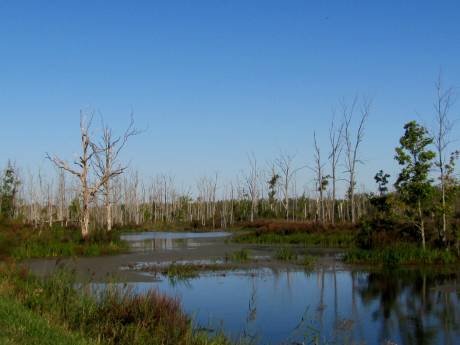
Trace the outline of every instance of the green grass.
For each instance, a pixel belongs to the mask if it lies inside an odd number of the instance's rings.
[[[249,255],[249,251],[245,249],[241,249],[241,250],[234,252],[233,253],[229,255],[227,254],[225,259],[227,260],[225,261],[229,261],[237,263],[241,263],[249,261],[250,257]]]
[[[276,251],[275,256],[276,259],[282,261],[296,261],[298,257],[297,256],[297,255],[291,248],[287,247],[284,247],[280,248]]]
[[[302,262],[303,266],[311,268],[316,262],[316,258],[313,256],[306,254],[305,254],[302,259]]]
[[[296,232],[287,234],[268,232],[251,232],[251,233],[236,235],[233,241],[237,243],[268,244],[291,244],[302,245],[306,247],[322,247],[341,248],[352,247],[355,242],[355,235],[350,232],[337,232],[315,233]]]
[[[96,342],[86,339],[77,332],[70,331],[62,327],[55,325],[50,325],[47,320],[37,315],[27,308],[12,298],[8,298],[0,294],[0,345],[7,345],[84,345],[97,344]]]
[[[407,244],[405,245],[401,244],[390,247],[377,248],[369,250],[359,249],[351,249],[344,257],[344,262],[355,264],[376,264],[391,265],[436,264],[453,264],[458,262],[458,257],[453,253],[449,251],[437,249],[423,249],[414,245]]]
[[[167,266],[167,267],[160,270],[160,273],[170,278],[175,279],[187,279],[194,278],[198,276],[200,271],[205,268],[199,265],[187,264],[177,264],[173,263],[173,264]]]
[[[12,256],[16,259],[20,259],[46,257],[58,257],[81,256],[96,256],[114,254],[120,253],[126,251],[128,247],[126,244],[120,241],[113,241],[106,243],[65,242],[55,241],[43,241],[39,240],[37,241],[31,240],[21,244],[12,250]]]
[[[115,254],[123,252],[128,250],[128,245],[126,241],[121,241],[117,232],[106,233],[105,231],[99,231],[93,232],[88,240],[84,241],[81,236],[78,228],[64,228],[56,224],[52,228],[46,227],[39,229],[35,229],[25,225],[11,223],[13,224],[0,224],[0,257],[12,257],[19,260],[30,258],[49,257],[92,256]]]

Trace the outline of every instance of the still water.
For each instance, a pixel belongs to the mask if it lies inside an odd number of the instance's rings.
[[[197,328],[203,328],[211,332],[221,330],[234,339],[245,338],[259,344],[396,344],[460,344],[460,283],[458,273],[416,269],[397,269],[373,271],[364,271],[340,268],[335,270],[334,266],[319,266],[308,273],[297,268],[281,269],[258,267],[249,270],[205,273],[194,279],[178,281],[162,277],[158,282],[148,278],[145,282],[127,283],[138,293],[143,293],[153,288],[174,297],[179,297],[186,312],[191,315]],[[152,233],[130,238],[134,247],[142,241],[167,241],[149,250],[162,251],[184,246],[190,250],[197,248],[204,242],[193,242],[198,237],[227,236],[227,233],[202,234]],[[149,273],[142,273],[146,278]]]

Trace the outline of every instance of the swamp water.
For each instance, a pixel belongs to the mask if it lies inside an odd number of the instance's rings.
[[[153,288],[173,297],[179,297],[186,312],[191,315],[197,328],[205,329],[213,332],[221,330],[234,339],[243,338],[259,344],[460,344],[460,282],[458,272],[446,272],[416,269],[401,269],[366,271],[351,269],[328,261],[324,264],[319,263],[307,271],[298,266],[278,266],[268,261],[243,269],[202,273],[196,278],[185,280],[176,280],[146,272],[133,272],[122,280],[137,293],[143,293]],[[171,233],[126,234],[124,238],[132,243],[133,253],[112,258],[112,266],[123,272],[136,265],[160,265],[165,262],[201,262],[205,260],[219,260],[232,245],[223,242],[228,233],[189,234]],[[33,263],[38,268],[47,264],[42,261]],[[86,258],[85,265],[90,267],[92,258]],[[94,264],[104,265],[100,260]],[[266,247],[264,254],[270,251]]]

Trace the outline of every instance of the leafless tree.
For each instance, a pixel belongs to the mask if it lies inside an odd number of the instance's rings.
[[[73,162],[76,168],[71,167],[69,163],[55,155],[51,157],[48,153],[46,157],[58,167],[77,177],[79,181],[80,185],[81,217],[80,222],[82,238],[86,239],[89,237],[90,205],[94,200],[96,194],[107,181],[120,174],[125,170],[123,168],[106,170],[104,174],[95,178],[95,181],[91,181],[90,176],[95,156],[100,155],[101,152],[91,139],[90,131],[93,117],[92,115],[87,119],[81,111],[80,118],[81,150],[81,154],[77,161]]]
[[[285,210],[286,220],[289,220],[289,193],[292,180],[293,176],[294,176],[295,170],[292,165],[295,157],[296,156],[281,152],[279,156],[275,161],[275,164],[278,168],[282,177],[281,186],[282,184],[283,204]]]
[[[338,126],[333,117],[329,131],[329,135],[330,151],[329,158],[331,166],[332,193],[331,221],[335,225],[336,214],[335,216],[336,202],[336,195],[337,191],[336,187],[337,179],[337,168],[343,148],[343,134],[344,124],[342,120]]]
[[[259,191],[259,171],[257,165],[257,160],[253,152],[252,154],[248,155],[249,170],[245,176],[246,185],[248,189],[248,193],[251,200],[251,208],[250,221],[253,222],[255,213],[258,205]]]
[[[122,136],[113,137],[112,129],[102,120],[102,140],[99,144],[92,143],[93,147],[93,152],[97,152],[94,156],[95,160],[96,173],[100,180],[104,179],[104,183],[102,185],[102,191],[104,198],[104,204],[106,211],[106,221],[107,231],[112,231],[112,206],[113,202],[112,197],[111,182],[111,178],[103,178],[106,176],[111,176],[113,177],[122,174],[127,169],[127,165],[122,165],[119,161],[119,154],[125,146],[129,138],[140,133],[141,132],[134,127],[134,120],[131,115],[131,120],[129,125]]]
[[[316,189],[319,194],[319,207],[318,212],[321,223],[324,223],[325,217],[324,206],[323,193],[327,186],[329,176],[324,174],[324,168],[325,164],[321,161],[321,152],[316,138],[316,134],[314,131],[314,157],[315,165],[313,169],[315,173],[316,177]]]
[[[354,198],[356,183],[356,171],[357,163],[361,162],[358,155],[359,153],[359,148],[364,138],[364,132],[366,119],[368,118],[370,111],[371,103],[369,99],[363,98],[361,105],[358,105],[358,100],[356,97],[350,106],[342,102],[342,107],[344,122],[344,136],[346,156],[345,155],[346,167],[346,171],[348,174],[348,197],[350,202],[351,218],[352,223],[356,223],[355,204]],[[359,111],[360,115],[357,128],[355,132],[353,132],[352,123],[352,119],[357,111]],[[356,109],[359,106],[359,110]]]
[[[452,87],[444,88],[442,80],[441,72],[435,84],[436,94],[436,99],[434,104],[435,116],[435,125],[432,130],[432,134],[437,155],[437,160],[436,165],[439,170],[439,175],[441,191],[442,215],[442,222],[441,237],[443,242],[446,243],[447,239],[446,198],[446,164],[448,164],[449,158],[449,154],[447,150],[449,146],[452,142],[450,137],[454,124],[449,118],[449,114],[455,100],[455,92]]]

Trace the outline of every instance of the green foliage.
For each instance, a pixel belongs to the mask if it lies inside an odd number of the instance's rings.
[[[12,298],[0,295],[0,344],[19,345],[40,345],[44,344],[51,345],[74,345],[97,344],[97,342],[85,339],[78,331],[69,331],[64,327],[57,325],[52,325],[45,319],[34,313],[29,309]]]
[[[435,153],[427,148],[434,140],[428,136],[428,131],[422,126],[418,125],[415,121],[411,121],[404,126],[405,132],[400,141],[401,146],[396,148],[396,154],[395,158],[399,164],[403,166],[401,171],[395,184],[396,188],[405,202],[410,205],[414,205],[421,201],[426,200],[432,191],[431,180],[429,177],[429,171],[433,164],[433,160],[435,157]]]
[[[381,170],[374,176],[374,179],[378,185],[378,189],[380,196],[384,195],[388,190],[388,188],[387,186],[389,182],[388,180],[390,176],[389,174],[383,172],[385,171]]]
[[[284,247],[280,248],[276,251],[275,256],[276,259],[282,261],[292,261],[297,260],[297,254],[289,247]]]
[[[250,258],[248,250],[244,249],[242,249],[240,250],[235,252],[230,255],[226,255],[226,261],[230,261],[238,263],[246,262],[249,261]]]
[[[269,181],[267,181],[268,185],[268,202],[271,208],[272,210],[276,202],[276,199],[277,187],[279,179],[281,178],[279,174],[273,172],[271,177]],[[271,214],[273,217],[274,212],[270,212],[273,214]]]
[[[188,264],[178,264],[174,263],[170,265],[168,265],[163,271],[162,269],[162,274],[163,274],[168,277],[174,279],[188,279],[197,277],[199,273],[199,269],[196,265]]]
[[[313,266],[316,262],[316,258],[313,256],[306,254],[303,257],[302,262],[304,266],[309,268]]]
[[[20,183],[16,172],[14,167],[9,160],[7,166],[4,172],[0,187],[0,215],[5,219],[13,219],[15,209],[15,205],[18,189]]]
[[[39,230],[20,224],[10,223],[0,225],[0,256],[11,256],[17,259],[22,259],[44,257],[92,256],[115,254],[128,250],[128,244],[120,240],[118,233],[113,232],[109,233],[101,230],[93,232],[87,241],[83,240],[79,231],[75,229],[67,229],[55,224],[52,228],[46,228]]]
[[[434,190],[431,184],[432,180],[428,177],[435,157],[435,153],[427,148],[433,142],[432,138],[428,136],[428,131],[414,121],[410,121],[404,126],[405,132],[400,141],[400,147],[396,147],[396,154],[395,158],[403,167],[395,184],[395,186],[401,198],[413,213],[408,216],[416,218],[412,215],[417,214],[418,222],[422,240],[423,247],[425,247],[425,233],[423,217],[423,212],[425,208],[425,204]]]
[[[75,197],[71,202],[69,206],[69,215],[70,219],[78,220],[80,218],[80,214],[81,210],[80,201],[78,197]]]
[[[328,185],[329,185],[329,179],[332,177],[329,175],[325,175],[327,176],[321,176],[321,180],[318,185],[318,191],[322,192],[326,190]]]
[[[458,257],[449,251],[436,249],[423,249],[413,245],[407,244],[398,245],[382,248],[375,248],[371,250],[359,249],[352,249],[345,255],[344,260],[346,263],[359,264],[381,264],[390,266],[399,265],[426,264],[454,264],[458,262]]]
[[[302,245],[306,247],[330,247],[341,248],[353,246],[355,242],[355,234],[349,231],[341,231],[339,232],[317,233],[303,233],[301,232],[288,234],[278,233],[258,233],[254,232],[247,234],[236,235],[233,240],[234,242],[239,243],[266,244],[293,244]]]

